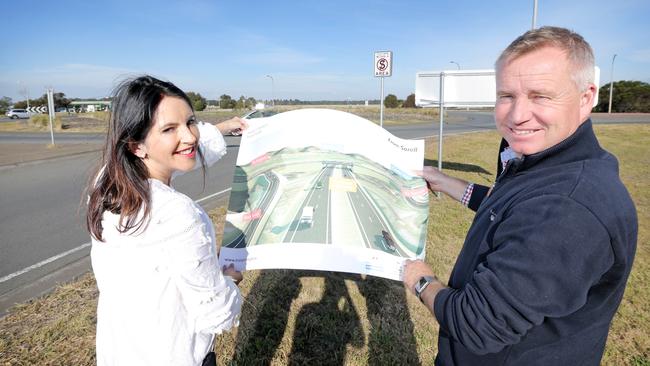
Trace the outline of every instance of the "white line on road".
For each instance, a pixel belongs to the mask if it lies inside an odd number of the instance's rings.
[[[91,245],[91,242],[87,242],[77,247],[46,259],[42,261],[30,266],[0,278],[0,284],[5,282],[11,279],[24,274],[33,270],[41,267],[59,259],[83,249]],[[220,195],[231,190],[231,188],[229,188],[196,200],[195,203],[200,203],[207,200]]]
[[[49,258],[26,268],[3,277],[0,279],[0,283],[5,282],[15,277],[23,274],[40,267],[80,250],[86,248],[92,244],[89,242],[77,247]]]
[[[231,188],[227,188],[229,189],[226,189],[216,193],[210,195],[199,199],[194,202],[199,203],[200,203],[204,201],[220,195],[231,190]]]

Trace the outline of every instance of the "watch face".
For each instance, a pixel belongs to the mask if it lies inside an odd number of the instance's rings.
[[[420,293],[428,286],[428,284],[434,280],[434,277],[428,276],[424,276],[419,279],[419,280],[415,287],[415,290],[419,298]]]
[[[418,282],[416,288],[418,292],[421,291],[422,286],[423,286],[428,282],[426,278],[424,277],[422,277]]]

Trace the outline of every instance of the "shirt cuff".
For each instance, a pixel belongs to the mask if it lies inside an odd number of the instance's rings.
[[[474,185],[474,183],[469,183],[466,188],[463,195],[462,196],[460,201],[461,203],[462,204],[467,207],[469,203],[473,191]]]
[[[490,188],[486,186],[475,184],[470,198],[467,207],[473,211],[477,211],[479,207],[482,202],[487,196],[487,194]]]

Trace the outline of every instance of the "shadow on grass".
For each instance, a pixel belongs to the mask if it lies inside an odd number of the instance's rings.
[[[303,305],[296,318],[291,349],[282,351],[287,353],[288,364],[295,365],[303,364],[340,365],[350,361],[346,356],[348,347],[360,349],[367,345],[368,360],[360,360],[360,363],[377,364],[419,364],[413,328],[406,301],[404,288],[400,282],[368,276],[364,281],[359,275],[316,271],[266,270],[261,273],[248,295],[242,313],[233,364],[244,365],[269,365],[284,337],[291,305],[302,289],[300,277],[323,277],[325,283],[321,300]],[[370,338],[366,340],[359,312],[364,310],[356,308],[344,280],[354,280],[366,302]]]
[[[491,175],[493,174],[479,166],[471,164],[460,163],[454,162],[448,162],[442,161],[442,170],[450,170],[466,172],[484,174]],[[438,167],[438,160],[430,159],[424,159],[424,166]]]

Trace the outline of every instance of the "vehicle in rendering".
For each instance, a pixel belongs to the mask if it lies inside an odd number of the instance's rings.
[[[307,206],[303,208],[301,216],[299,221],[299,225],[305,224],[309,227],[311,227],[313,223],[314,206]]]
[[[396,248],[395,246],[395,242],[392,236],[388,231],[382,230],[382,236],[384,240],[385,247],[391,252],[395,252]]]

